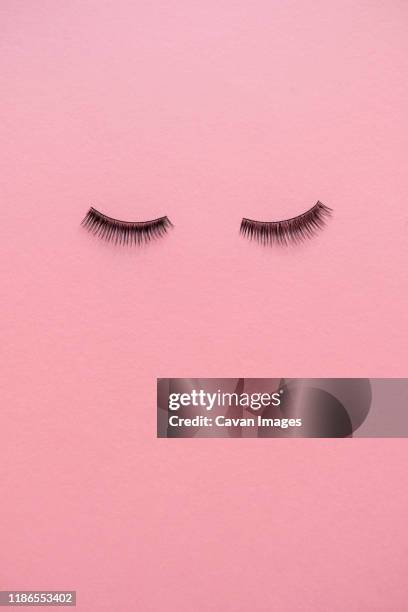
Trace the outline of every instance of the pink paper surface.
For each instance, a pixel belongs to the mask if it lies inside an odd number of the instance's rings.
[[[402,0],[232,1],[2,0],[0,6],[1,144],[1,418],[0,589],[77,589],[80,612],[218,611],[404,612],[407,608],[407,441],[403,440],[156,440],[156,377],[407,376],[408,132],[408,4]],[[238,235],[242,216],[269,221],[294,216],[320,200],[335,210],[326,230],[301,247],[269,250]],[[127,220],[144,220],[167,214],[176,227],[168,236],[142,249],[123,249],[101,242],[79,226],[90,204],[109,215]]]

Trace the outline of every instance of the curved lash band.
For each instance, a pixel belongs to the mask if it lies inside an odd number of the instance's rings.
[[[138,245],[148,242],[153,239],[160,237],[167,233],[168,229],[173,226],[167,216],[161,217],[153,220],[138,222],[123,221],[108,216],[91,207],[81,223],[88,231],[109,242],[125,245]]]
[[[286,246],[292,243],[297,244],[314,236],[317,232],[325,227],[327,219],[332,215],[332,210],[319,201],[312,208],[298,216],[286,220],[269,222],[258,221],[245,218],[242,219],[240,230],[241,234],[250,239],[254,239],[265,245],[273,245]]]

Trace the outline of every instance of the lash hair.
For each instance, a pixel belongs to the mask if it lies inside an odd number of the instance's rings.
[[[318,201],[312,208],[298,216],[286,220],[269,222],[258,221],[245,218],[242,219],[240,233],[247,238],[256,240],[261,243],[267,245],[272,245],[287,246],[292,243],[298,244],[312,237],[319,231],[325,227],[327,219],[332,216],[332,209]]]
[[[91,207],[82,222],[81,225],[91,233],[108,242],[124,245],[139,245],[160,237],[167,233],[168,229],[173,226],[167,216],[148,221],[136,222],[123,221],[108,216]]]

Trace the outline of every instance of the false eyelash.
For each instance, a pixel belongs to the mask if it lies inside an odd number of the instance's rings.
[[[311,209],[300,215],[286,220],[270,222],[264,222],[243,218],[241,224],[240,231],[243,236],[256,240],[266,245],[273,245],[286,246],[292,243],[297,244],[305,240],[314,236],[317,232],[325,227],[327,219],[331,216],[333,210],[318,201]]]
[[[126,245],[139,245],[164,235],[172,225],[167,216],[148,221],[138,222],[131,222],[115,219],[108,216],[91,207],[82,222],[82,224],[88,231],[109,242]]]

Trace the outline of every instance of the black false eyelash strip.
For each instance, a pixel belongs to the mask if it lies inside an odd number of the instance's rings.
[[[265,245],[273,245],[286,246],[292,243],[297,244],[305,240],[314,236],[318,231],[323,229],[326,224],[327,219],[331,216],[333,210],[318,201],[311,209],[300,215],[286,220],[269,222],[258,221],[245,218],[242,219],[240,230],[241,234],[250,239],[254,239]]]
[[[112,218],[91,207],[81,224],[89,231],[102,239],[116,244],[129,245],[139,245],[164,235],[172,225],[167,216],[161,217],[150,221],[134,222],[124,221]]]

